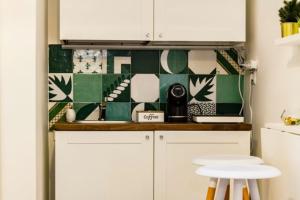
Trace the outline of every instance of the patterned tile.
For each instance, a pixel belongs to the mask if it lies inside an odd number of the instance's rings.
[[[164,50],[160,52],[160,74],[187,74],[188,70],[188,51],[184,50]]]
[[[215,50],[215,51],[217,55],[217,61],[220,66],[229,74],[242,74],[244,73],[238,63],[238,54],[236,50],[232,49],[228,50]]]
[[[113,120],[120,121],[131,121],[131,105],[128,101],[128,103],[122,102],[110,102],[107,104],[106,113],[106,120],[110,120],[115,121]]]
[[[96,73],[105,73],[106,71],[106,60],[107,54],[106,50],[101,50],[103,51],[97,50],[75,50],[73,56],[73,62],[74,66],[73,73],[83,73],[87,74]]]
[[[159,103],[132,103],[131,106],[131,112],[132,120],[135,121],[136,121],[137,117],[136,119],[136,112],[139,111],[159,110]]]
[[[50,74],[48,75],[49,93],[49,101],[52,102],[72,102],[73,98],[73,94],[72,83],[73,76],[74,75],[65,73],[63,74]]]
[[[49,45],[49,73],[72,73],[73,71],[72,51],[73,50],[67,49],[62,49],[62,46],[60,45]]]
[[[189,102],[192,103],[215,103],[216,101],[216,76],[212,75],[189,75]]]
[[[131,62],[132,62],[131,68],[131,72],[135,74],[137,73],[144,74],[158,74],[159,72],[159,65],[160,67],[159,60],[159,51],[157,50],[137,50],[131,52],[132,58]]]
[[[159,101],[159,80],[158,75],[154,74],[136,74],[132,76],[131,81],[131,97],[132,101],[137,102],[155,102]]]
[[[74,74],[74,102],[101,102],[102,100],[102,75],[96,74]]]
[[[74,109],[76,113],[76,120],[98,120],[99,116],[99,103],[92,103],[86,104],[88,103],[74,103]]]
[[[202,113],[202,115],[207,116],[211,116],[216,115],[216,103],[204,102],[200,103],[199,104],[200,108]]]
[[[182,84],[187,90],[188,92],[188,75],[186,74],[161,74],[160,77],[160,102],[162,103],[166,103],[167,101],[167,95],[169,87],[173,84],[178,83]]]
[[[102,88],[103,86],[103,97],[108,101],[113,102],[111,101],[118,102],[130,102],[130,74],[124,74],[120,75],[112,74],[105,74],[107,75],[103,75]]]
[[[62,49],[61,45],[49,45],[49,122],[49,128],[53,127],[56,122],[65,120],[65,109],[74,105],[77,120],[97,120],[99,116],[99,103],[105,99],[108,100],[107,115],[107,120],[130,120],[136,118],[135,111],[142,110],[161,110],[166,111],[166,106],[167,90],[172,83],[180,83],[187,87],[188,95],[189,105],[193,104],[193,111],[189,110],[190,116],[194,111],[202,115],[238,115],[241,107],[241,100],[238,88],[238,74],[244,74],[238,63],[238,53],[235,49],[210,51],[180,50],[75,50],[77,51]],[[244,79],[242,76],[241,84],[243,87]]]
[[[107,73],[118,74],[125,73],[127,74],[131,72],[131,51],[123,50],[108,50],[107,65]]]
[[[242,100],[240,96],[239,89],[239,75],[217,75],[217,103],[242,103]],[[244,81],[244,77],[242,75],[241,78],[240,83],[242,94],[243,94]]]
[[[242,106],[242,104],[238,103],[217,103],[217,110],[216,108],[217,115],[224,115],[235,116],[239,115],[240,110]]]
[[[63,102],[59,102],[55,103],[49,103],[49,120],[48,127],[51,131],[56,123],[59,121],[63,121],[66,111],[67,108],[71,108],[72,104],[70,103]]]
[[[190,50],[188,56],[189,73],[192,74],[228,74],[226,70],[217,62],[217,55],[215,51],[211,50]]]

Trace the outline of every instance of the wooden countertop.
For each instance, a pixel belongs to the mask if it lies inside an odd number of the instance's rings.
[[[54,126],[56,131],[154,131],[158,130],[167,131],[167,130],[174,131],[248,131],[252,130],[252,125],[245,123],[230,124],[212,123],[208,124],[190,123],[143,123],[109,124],[93,124],[71,123],[58,123]]]

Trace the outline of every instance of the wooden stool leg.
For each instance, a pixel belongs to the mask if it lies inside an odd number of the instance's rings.
[[[243,191],[244,181],[242,180],[236,179],[235,181],[234,179],[234,184],[233,188],[234,192],[233,193],[233,200],[243,200],[243,194],[242,189]]]
[[[224,200],[226,191],[228,187],[229,183],[229,180],[227,179],[220,179],[218,185],[217,192],[216,190],[215,200]]]
[[[213,178],[210,178],[209,186],[208,189],[207,193],[206,200],[214,200],[215,194],[217,183],[217,179]]]
[[[260,196],[258,188],[257,182],[254,178],[253,180],[248,180],[249,191],[250,193],[251,200],[260,200]]]
[[[249,194],[247,186],[247,182],[245,179],[243,189],[243,200],[250,200]]]
[[[230,184],[228,184],[226,191],[225,197],[224,200],[229,200],[230,192]]]

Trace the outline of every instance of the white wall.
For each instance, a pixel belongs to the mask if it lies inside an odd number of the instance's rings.
[[[248,0],[248,28],[247,32],[248,48],[248,59],[257,59],[259,62],[259,68],[257,76],[257,84],[254,89],[254,96],[253,100],[254,106],[254,120],[253,124],[257,142],[256,151],[260,155],[260,129],[266,122],[280,122],[280,116],[282,111],[286,108],[291,109],[296,108],[300,108],[300,63],[297,63],[298,66],[288,67],[288,63],[292,55],[292,48],[275,46],[274,41],[280,37],[280,24],[278,14],[278,10],[283,4],[283,0]]]
[[[1,187],[0,200],[40,200],[44,199],[46,189],[45,162],[45,139],[47,127],[47,113],[41,108],[47,108],[46,87],[47,81],[43,78],[47,75],[46,56],[47,47],[46,44],[46,7],[45,0],[28,0],[24,1],[14,0],[0,0],[0,28],[1,32],[0,43],[0,119],[1,126],[0,128],[1,138],[0,142],[1,152]]]

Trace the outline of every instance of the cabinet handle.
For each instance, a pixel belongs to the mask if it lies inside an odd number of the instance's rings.
[[[159,35],[159,38],[162,38],[163,36],[163,34],[161,32]]]
[[[150,33],[147,33],[146,36],[146,38],[149,38],[150,37]]]
[[[150,138],[147,134],[145,138],[147,140],[149,140]]]
[[[161,134],[159,138],[161,139],[159,140],[161,140],[165,139],[164,138],[163,134],[162,136]]]

